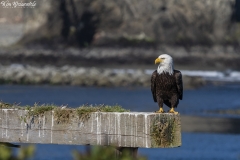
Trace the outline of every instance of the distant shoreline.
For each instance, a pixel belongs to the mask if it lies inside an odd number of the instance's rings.
[[[216,46],[212,47],[194,46],[188,49],[180,46],[162,46],[157,48],[126,47],[126,48],[109,47],[77,48],[71,48],[73,47],[65,48],[61,47],[57,48],[47,49],[43,46],[39,46],[35,46],[30,48],[15,46],[11,46],[3,48],[0,48],[0,64],[5,65],[10,65],[15,63],[36,66],[40,66],[49,65],[61,67],[67,65],[79,67],[87,67],[110,68],[125,68],[152,69],[156,68],[154,61],[160,54],[170,54],[174,59],[174,65],[176,69],[185,70],[215,70],[219,71],[234,70],[240,70],[240,59],[239,48],[235,48],[232,46]]]
[[[39,85],[41,84],[58,85],[89,86],[102,87],[150,87],[150,83],[151,75],[154,69],[146,69],[124,68],[109,68],[85,67],[81,67],[71,66],[67,65],[60,67],[49,65],[41,66],[37,66],[18,64],[12,64],[10,65],[0,65],[0,84],[12,84]],[[240,83],[240,72],[236,72],[232,71],[226,75],[222,72],[198,71],[190,71],[182,70],[183,77],[184,89],[191,89],[198,88],[204,86],[208,84],[212,84],[217,85],[227,83]]]
[[[196,46],[188,50],[184,47],[172,46],[163,46],[157,49],[149,48],[130,47],[124,48],[108,47],[82,48],[57,48],[47,49],[42,46],[35,46],[30,48],[15,46],[8,46],[10,47],[0,48],[0,84],[39,84],[62,85],[91,86],[105,87],[126,86],[136,87],[141,86],[146,87],[150,86],[151,71],[155,70],[157,66],[154,64],[154,60],[161,54],[170,54],[174,59],[174,68],[183,71],[184,89],[190,89],[197,88],[206,85],[210,83],[216,85],[227,83],[235,82],[239,83],[240,79],[240,75],[239,71],[240,67],[240,56],[237,48],[216,46],[213,48],[207,48]]]

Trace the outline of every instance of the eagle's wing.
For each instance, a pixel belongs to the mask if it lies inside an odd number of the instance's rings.
[[[155,102],[157,102],[156,95],[156,84],[157,70],[156,70],[152,73],[151,80],[151,90],[154,101]]]
[[[182,100],[183,96],[183,88],[182,75],[180,71],[176,70],[174,70],[174,74],[176,81],[178,91],[179,95],[179,99]]]

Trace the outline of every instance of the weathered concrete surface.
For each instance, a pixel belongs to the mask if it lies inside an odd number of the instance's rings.
[[[45,114],[37,116],[27,116],[27,110],[9,109],[2,109],[0,112],[0,142],[40,143],[59,144],[63,144],[84,145],[88,144],[93,145],[112,145],[120,147],[141,147],[148,148],[171,147],[177,147],[181,145],[180,115],[169,114],[169,113],[162,114],[139,112],[125,112],[121,113],[115,112],[95,112],[90,114],[88,119],[79,118],[77,114],[73,112],[69,112],[68,118],[63,120],[63,117],[57,117],[53,111],[46,112]]]

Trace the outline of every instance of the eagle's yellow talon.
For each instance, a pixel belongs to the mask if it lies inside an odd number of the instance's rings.
[[[164,112],[163,108],[161,108],[157,111],[155,112],[157,113],[164,113]]]
[[[171,108],[169,111],[169,113],[178,114],[178,112],[174,111],[174,108]]]

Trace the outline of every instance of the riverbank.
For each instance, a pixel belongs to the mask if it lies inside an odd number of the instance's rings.
[[[0,64],[7,65],[18,63],[36,66],[50,65],[59,67],[66,65],[81,67],[93,67],[95,66],[103,68],[138,68],[136,69],[145,68],[155,68],[154,61],[160,54],[168,54],[172,56],[174,60],[175,69],[196,70],[222,70],[224,71],[229,69],[234,70],[239,70],[240,66],[240,56],[239,54],[240,48],[232,46],[214,46],[210,47],[198,46],[194,46],[187,48],[180,46],[174,46],[162,45],[157,48],[125,47],[127,48],[109,47],[104,47],[82,48],[62,47],[47,49],[42,46],[33,45],[35,47],[25,48],[27,47],[11,46],[0,49]]]
[[[66,65],[61,67],[46,65],[41,67],[37,66],[18,64],[13,64],[9,65],[0,65],[0,84],[39,84],[62,85],[84,86],[107,87],[150,87],[150,83],[151,75],[154,69],[147,69],[125,68],[114,68],[80,67]],[[181,70],[183,75],[184,89],[191,89],[200,87],[210,83],[217,85],[225,83],[240,83],[240,72],[234,71],[223,72],[211,71],[197,71]]]
[[[153,70],[147,69],[120,69],[108,68],[84,67],[80,67],[70,66],[66,65],[62,67],[51,66],[47,65],[48,66],[38,67],[29,65],[14,64],[7,66],[0,65],[0,84],[40,84],[63,85],[88,86],[109,87],[120,87],[122,86],[137,87],[141,86],[148,87],[150,86],[150,80]],[[204,79],[198,76],[187,76],[187,75],[183,77],[184,87],[186,89],[194,88],[202,86],[206,83]]]

